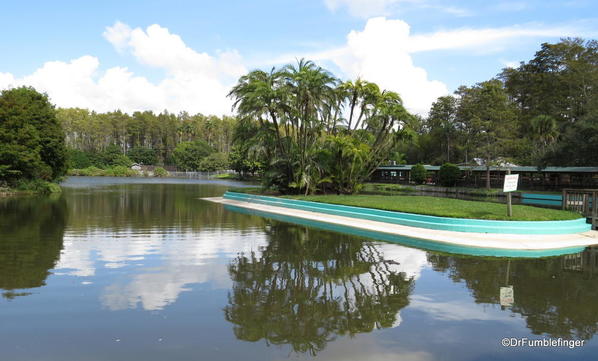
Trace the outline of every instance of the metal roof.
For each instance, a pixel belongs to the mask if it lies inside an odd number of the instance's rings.
[[[549,167],[539,170],[534,166],[516,166],[510,168],[512,172],[533,172],[556,173],[598,173],[598,167]],[[379,170],[386,170],[403,171],[410,170],[414,165],[384,165],[377,168]],[[481,171],[486,171],[486,166],[459,166],[460,170]],[[441,166],[424,165],[425,169],[431,171],[438,171]],[[490,171],[506,171],[505,167],[490,166]]]

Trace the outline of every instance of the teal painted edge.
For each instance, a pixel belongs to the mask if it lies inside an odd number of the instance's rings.
[[[562,195],[539,194],[533,193],[521,193],[521,197],[523,198],[532,199],[546,200],[557,201],[562,202]]]
[[[398,212],[332,204],[297,200],[240,193],[232,192],[226,192],[223,197],[228,199],[309,211],[396,224],[431,229],[463,232],[517,234],[568,234],[585,232],[591,230],[591,225],[586,223],[586,218],[581,218],[573,220],[555,221],[499,221],[441,217]]]
[[[432,251],[463,255],[493,257],[526,258],[535,258],[557,256],[582,252],[585,248],[584,246],[544,250],[518,250],[474,247],[463,246],[408,237],[389,234],[352,227],[288,216],[264,211],[251,209],[225,204],[224,208],[228,210],[250,215],[254,215],[272,219],[283,222],[301,225],[324,230],[338,232],[402,245],[415,248]]]
[[[562,205],[562,201],[559,200],[559,201],[543,199],[526,198],[522,198],[521,203],[527,205],[543,205],[558,206],[560,207]]]

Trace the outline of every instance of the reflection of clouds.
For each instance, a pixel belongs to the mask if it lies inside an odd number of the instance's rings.
[[[438,359],[432,354],[425,351],[413,351],[403,347],[392,345],[379,334],[361,334],[354,337],[346,337],[340,338],[331,343],[322,351],[317,355],[317,359],[321,361],[331,361],[335,360],[352,361],[361,361],[365,360],[372,361],[430,361]],[[300,359],[312,359],[314,358],[300,357]],[[283,357],[278,360],[283,360]]]
[[[453,301],[437,302],[433,300],[440,297],[429,297],[421,295],[415,295],[411,297],[410,305],[410,309],[416,309],[427,314],[435,320],[444,321],[462,321],[471,320],[488,321],[513,322],[512,318],[506,317],[499,307],[495,305],[483,304],[465,304],[461,301]]]
[[[193,284],[211,282],[217,287],[229,287],[230,282],[225,261],[220,264],[214,260],[220,258],[227,258],[238,253],[258,252],[267,242],[263,232],[244,232],[215,229],[196,231],[182,229],[156,230],[120,230],[116,232],[92,232],[85,234],[67,233],[64,238],[64,249],[56,268],[60,273],[75,276],[95,276],[98,269],[113,269],[129,266],[142,269],[142,273],[128,272],[129,280],[111,284],[104,289],[101,296],[102,303],[111,310],[134,308],[139,304],[146,310],[158,310],[176,301],[180,293],[189,289],[188,285]],[[160,263],[150,270],[139,266],[149,266],[143,263],[153,261],[154,257],[159,257]]]
[[[98,231],[75,234],[67,231],[64,237],[64,248],[56,268],[65,271],[62,273],[74,276],[93,276],[96,272],[96,262],[101,261],[106,263],[103,267],[110,268],[117,268],[126,265],[127,261],[138,260],[149,254],[154,253],[159,249],[163,237],[160,233],[152,232],[141,233],[129,230],[123,230],[116,233],[107,231],[103,232]]]
[[[377,243],[372,244],[374,252],[378,254],[380,262],[371,267],[371,273],[360,275],[359,279],[360,283],[368,289],[371,294],[376,294],[376,288],[380,285],[389,283],[388,276],[391,274],[402,274],[405,279],[411,279],[415,280],[420,277],[422,269],[428,265],[426,252],[418,249],[405,247],[400,245],[387,243]],[[397,327],[401,324],[402,320],[399,312],[396,313],[392,328]],[[355,290],[351,290],[347,295],[350,301],[355,303]]]
[[[376,245],[377,247],[383,255],[384,260],[393,262],[389,264],[390,269],[395,272],[401,272],[405,274],[406,278],[412,278],[415,280],[420,277],[422,269],[426,267],[428,264],[426,252],[422,250],[414,248],[410,248],[394,244],[386,243],[381,243]]]
[[[130,282],[124,284],[116,283],[105,288],[101,296],[102,304],[112,310],[119,310],[136,307],[140,303],[144,310],[159,310],[176,301],[180,293],[189,290],[188,285],[209,282],[213,282],[219,287],[228,287],[230,282],[225,264],[205,264],[203,265],[169,265],[152,272],[135,275]]]
[[[260,249],[268,243],[262,230],[244,232],[216,229],[205,229],[200,231],[181,229],[167,229],[125,230],[121,229],[116,232],[99,230],[85,233],[67,232],[64,238],[64,249],[56,268],[59,273],[68,275],[86,277],[96,275],[98,269],[116,269],[126,267],[135,267],[126,273],[127,279],[107,286],[102,292],[101,301],[104,306],[112,310],[135,308],[139,305],[146,310],[158,310],[176,301],[181,292],[189,290],[189,285],[210,282],[217,288],[230,288],[230,280],[227,270],[227,262],[217,262],[218,257],[226,259],[241,253],[247,254],[254,252],[260,257]],[[417,279],[427,264],[426,253],[420,250],[387,243],[369,243],[364,243],[380,262],[373,266],[370,273],[361,274],[358,281],[375,294],[376,284],[384,283],[390,273],[403,273],[407,279]],[[351,292],[347,295],[352,303],[355,295]],[[400,324],[401,317],[397,314],[396,327]],[[158,258],[159,262],[154,264],[154,258]],[[152,265],[153,269],[142,268]]]

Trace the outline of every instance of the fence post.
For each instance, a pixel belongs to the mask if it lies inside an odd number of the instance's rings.
[[[567,189],[563,189],[562,192],[562,209],[565,210],[567,209],[567,205],[568,201],[567,196]]]

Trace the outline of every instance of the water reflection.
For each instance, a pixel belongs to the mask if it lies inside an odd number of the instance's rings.
[[[92,188],[77,187],[67,189],[69,205],[69,224],[64,235],[64,251],[56,267],[56,274],[84,278],[87,284],[93,283],[93,278],[110,271],[117,275],[120,269],[124,277],[111,277],[112,281],[101,290],[100,299],[103,306],[110,310],[134,309],[138,307],[150,311],[160,310],[176,301],[181,293],[191,290],[191,285],[210,282],[215,288],[227,288],[230,284],[225,261],[217,262],[221,258],[227,258],[240,252],[248,252],[259,249],[264,243],[264,235],[255,230],[262,223],[258,217],[249,217],[227,212],[197,198],[222,193],[222,187],[211,185],[182,184],[174,186],[170,184],[126,184]]]
[[[495,260],[482,258],[445,256],[437,254],[429,254],[428,259],[435,270],[447,273],[454,282],[463,282],[468,288],[476,303],[500,304],[500,288],[508,284],[513,285],[514,299],[510,311],[521,316],[525,319],[528,328],[536,335],[544,334],[556,337],[583,339],[591,339],[598,330],[598,314],[595,300],[598,299],[598,283],[596,277],[598,273],[598,248],[594,247],[577,254],[545,259],[523,260]]]
[[[429,360],[518,359],[593,359],[598,339],[590,340],[583,349],[568,350],[506,349],[499,345],[504,336],[527,337],[534,333],[556,337],[591,339],[598,329],[598,250],[594,248],[578,254],[552,258],[524,259],[465,257],[377,241],[366,234],[346,234],[229,211],[220,206],[196,198],[223,194],[224,187],[201,185],[122,184],[117,186],[67,188],[60,198],[38,198],[0,199],[0,293],[0,347],[6,360],[83,360],[92,357],[104,360],[128,359],[131,354],[143,360],[238,360],[317,359],[321,360],[398,359]],[[512,305],[500,308],[500,288],[513,284],[514,298]]]
[[[224,310],[226,320],[235,324],[234,331],[237,338],[247,341],[257,341],[263,339],[270,344],[289,344],[295,352],[317,354],[339,335],[353,335],[370,332],[375,329],[397,326],[400,322],[399,311],[408,305],[414,283],[426,261],[424,252],[393,245],[388,249],[391,257],[385,254],[385,245],[361,240],[345,235],[312,230],[273,221],[265,230],[268,237],[268,246],[259,254],[254,253],[241,255],[230,262],[229,271],[233,284],[229,297],[229,304]]]
[[[60,197],[45,197],[41,198],[25,197],[0,199],[0,289],[5,290],[2,295],[9,299],[30,294],[30,292],[15,292],[15,290],[35,288],[43,286],[51,270],[59,259],[66,221],[66,204],[64,199]]]

